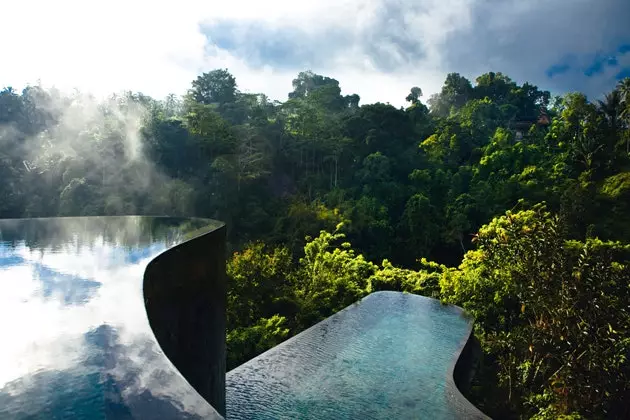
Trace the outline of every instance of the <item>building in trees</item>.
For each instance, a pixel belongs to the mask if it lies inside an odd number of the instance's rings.
[[[515,133],[516,140],[522,140],[523,138],[531,128],[534,125],[541,127],[546,127],[550,125],[550,118],[545,108],[541,107],[536,115],[528,115],[520,117],[517,117],[513,123],[512,127]]]

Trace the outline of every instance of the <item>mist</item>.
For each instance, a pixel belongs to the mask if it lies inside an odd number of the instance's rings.
[[[21,179],[21,185],[3,186],[19,192],[20,197],[4,195],[0,209],[21,205],[29,217],[60,215],[64,216],[141,214],[162,215],[188,215],[192,213],[192,189],[182,181],[177,181],[166,175],[150,157],[152,145],[157,143],[150,133],[150,127],[158,116],[168,112],[168,103],[130,92],[122,92],[103,99],[78,91],[68,93],[32,85],[20,93],[7,89],[0,93],[2,103],[12,102],[16,105],[7,107],[9,115],[0,116],[0,176],[11,183]]]

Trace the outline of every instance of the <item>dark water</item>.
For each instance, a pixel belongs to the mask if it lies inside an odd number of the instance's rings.
[[[358,303],[325,320],[293,338],[229,372],[227,376],[227,419],[450,419],[483,418],[482,414],[466,401],[455,388],[452,378],[453,366],[471,330],[471,324],[458,308],[443,306],[438,301],[420,296],[391,292],[379,292],[370,295]]]
[[[149,326],[143,300],[142,285],[145,266],[161,252],[193,236],[215,229],[219,224],[210,220],[137,217],[92,217],[88,218],[71,218],[0,220],[0,330],[3,339],[0,343],[0,419],[197,419],[218,418],[216,412],[183,378],[161,351]]]

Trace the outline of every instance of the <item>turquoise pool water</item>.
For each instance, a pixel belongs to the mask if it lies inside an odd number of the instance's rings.
[[[453,382],[452,371],[455,362],[471,331],[471,321],[456,307],[444,306],[435,300],[419,296],[394,292],[377,292],[252,360],[227,373],[227,419],[449,419],[486,418],[460,395]]]

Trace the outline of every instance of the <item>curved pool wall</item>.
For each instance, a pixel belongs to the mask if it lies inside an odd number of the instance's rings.
[[[352,418],[371,419],[394,418],[460,419],[484,419],[488,418],[465,398],[456,386],[454,375],[456,368],[460,374],[470,367],[466,358],[459,359],[471,337],[472,321],[459,307],[443,305],[437,300],[421,296],[395,292],[376,292],[229,372],[227,376],[227,419],[329,419]]]
[[[205,219],[158,218],[129,216],[0,220],[0,328],[4,338],[0,347],[0,419],[205,419],[220,418],[225,398],[225,231],[222,223]]]
[[[220,413],[225,415],[226,338],[226,289],[225,272],[226,268],[225,227],[222,226],[213,231],[183,243],[156,257],[146,268],[144,279],[144,298],[149,322],[164,353],[193,387]]]

